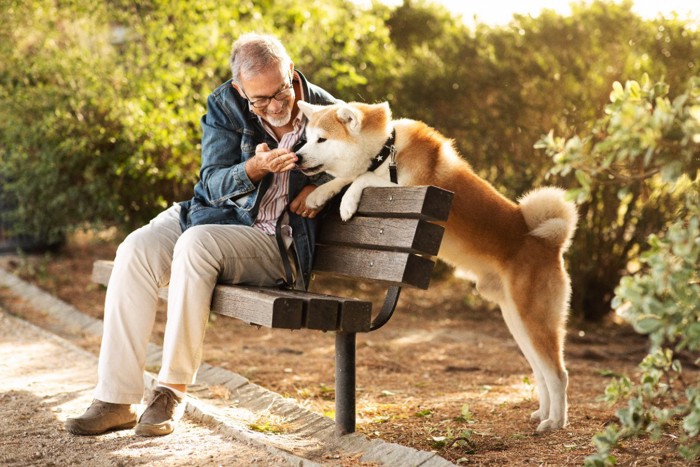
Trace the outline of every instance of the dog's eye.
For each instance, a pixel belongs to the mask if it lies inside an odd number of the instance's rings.
[[[325,138],[321,138],[320,136],[317,140],[317,143],[322,143],[328,140]]]

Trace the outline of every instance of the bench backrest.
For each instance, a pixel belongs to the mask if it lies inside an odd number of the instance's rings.
[[[338,275],[351,278],[378,281],[387,285],[406,286],[427,289],[434,266],[433,256],[437,255],[445,228],[430,221],[446,221],[452,201],[452,193],[433,186],[413,187],[377,187],[365,189],[357,212],[353,218],[346,222],[341,221],[337,208],[321,223],[313,266],[315,273]]]
[[[357,214],[348,222],[341,221],[336,208],[321,222],[313,268],[315,273],[337,275],[349,278],[380,282],[388,286],[428,288],[434,265],[432,256],[437,255],[444,231],[444,227],[430,222],[447,220],[453,193],[431,186],[417,187],[368,188],[364,191]],[[352,297],[330,296],[316,293],[260,287],[219,284],[214,290],[211,307],[212,312],[235,318],[251,324],[274,328],[295,329],[307,328],[327,331],[366,332],[372,330],[372,302]],[[93,281],[107,286],[113,267],[113,261],[96,261],[93,268]],[[167,288],[161,288],[159,295],[167,300]]]

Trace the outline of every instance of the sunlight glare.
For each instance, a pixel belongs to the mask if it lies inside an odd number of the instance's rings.
[[[580,3],[576,1],[571,2],[560,0],[533,0],[526,2],[519,0],[492,0],[488,2],[482,2],[459,0],[427,0],[433,3],[441,4],[454,14],[462,16],[463,20],[468,24],[484,23],[490,25],[507,25],[512,19],[513,14],[522,14],[537,17],[543,9],[552,10],[563,15],[567,15],[571,13],[570,5]],[[634,0],[633,11],[642,17],[648,19],[654,18],[660,14],[670,18],[675,11],[681,19],[691,19],[700,22],[700,2],[684,0],[666,0],[662,2],[655,0]],[[383,3],[392,6],[402,5],[403,0],[383,0]],[[368,3],[358,0],[359,4]]]

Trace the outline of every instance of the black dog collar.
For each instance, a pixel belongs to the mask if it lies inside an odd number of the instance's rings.
[[[397,183],[396,178],[396,165],[395,160],[396,150],[394,145],[395,143],[395,130],[392,130],[391,135],[384,144],[379,154],[373,158],[367,171],[374,171],[380,167],[384,163],[387,158],[390,158],[390,173],[393,183]]]

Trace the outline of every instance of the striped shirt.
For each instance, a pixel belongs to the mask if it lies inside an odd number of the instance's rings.
[[[289,201],[288,198],[288,186],[290,170],[285,172],[273,173],[273,179],[271,185],[265,193],[261,201],[259,211],[254,226],[260,229],[268,235],[275,235],[277,220],[282,214]],[[301,111],[297,115],[293,123],[293,130],[285,134],[278,142],[278,147],[291,150],[301,137],[305,127],[305,119]],[[277,140],[275,134],[269,126],[264,120],[260,119],[263,126],[270,135]],[[288,225],[284,225],[282,230],[291,236],[291,229]]]

